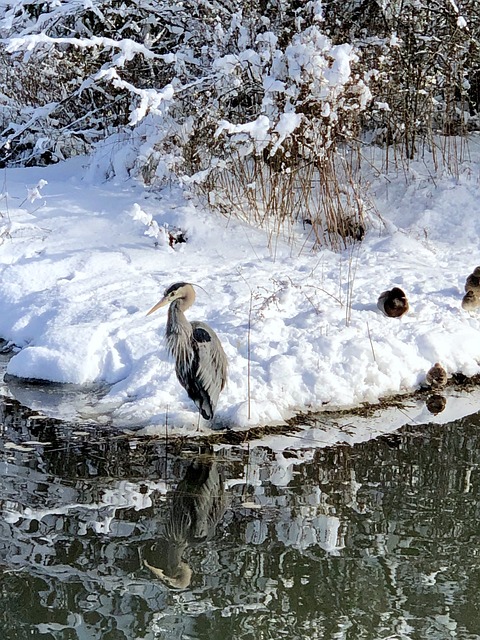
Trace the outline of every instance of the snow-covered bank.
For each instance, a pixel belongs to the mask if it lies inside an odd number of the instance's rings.
[[[170,429],[197,430],[196,409],[177,380],[163,341],[166,311],[144,316],[170,283],[183,280],[198,284],[197,300],[187,317],[207,321],[219,334],[229,360],[229,380],[220,398],[215,426],[245,426],[280,422],[298,411],[351,406],[418,387],[432,363],[441,361],[449,373],[461,372],[468,376],[480,373],[480,312],[469,314],[460,308],[465,278],[480,261],[480,229],[478,223],[480,154],[477,139],[470,143],[470,160],[461,167],[459,178],[434,175],[427,163],[414,163],[406,175],[378,174],[370,188],[383,222],[370,229],[363,241],[339,254],[326,250],[314,253],[309,250],[308,229],[298,229],[295,244],[275,237],[275,252],[268,247],[268,234],[236,221],[220,218],[198,208],[175,188],[154,195],[132,181],[100,184],[83,179],[89,159],[77,159],[47,168],[5,169],[1,207],[3,234],[0,249],[0,335],[21,348],[8,364],[9,375],[77,384],[106,382],[112,387],[83,417],[162,432],[167,421]],[[386,318],[375,308],[379,293],[397,284],[407,292],[412,310],[400,320]],[[168,231],[185,230],[188,242],[172,244]]]

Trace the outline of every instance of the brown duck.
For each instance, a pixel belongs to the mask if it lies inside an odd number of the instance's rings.
[[[461,304],[462,308],[467,311],[473,311],[480,308],[480,297],[477,296],[474,291],[470,289],[466,293],[463,298]]]
[[[406,295],[403,290],[398,287],[395,287],[390,290],[385,291],[378,297],[377,306],[382,313],[387,316],[397,318],[403,316],[409,309],[409,304]]]
[[[432,388],[437,389],[443,387],[447,384],[448,376],[446,371],[444,367],[438,362],[430,368],[426,375],[425,382]]]
[[[472,291],[477,297],[480,296],[480,266],[477,266],[471,274],[467,277],[465,285],[465,292]]]

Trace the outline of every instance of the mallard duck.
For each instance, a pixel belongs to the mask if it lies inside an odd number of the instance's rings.
[[[378,297],[377,306],[384,315],[397,318],[403,316],[409,309],[409,304],[406,295],[403,290],[398,287],[395,287],[390,290],[385,291]]]
[[[467,277],[465,285],[465,292],[473,291],[476,296],[480,296],[480,266],[477,266],[469,276]]]
[[[461,304],[462,308],[467,311],[472,311],[478,309],[480,306],[480,298],[475,295],[474,291],[470,289],[466,293],[463,298]]]
[[[446,371],[442,365],[437,361],[429,370],[426,375],[425,381],[427,385],[433,388],[439,388],[444,386],[447,384],[448,376]]]

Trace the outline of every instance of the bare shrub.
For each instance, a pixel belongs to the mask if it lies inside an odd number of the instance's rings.
[[[265,162],[263,157],[255,156],[246,158],[238,154],[235,160],[226,168],[220,168],[210,172],[207,179],[199,185],[200,191],[207,200],[209,205],[228,217],[232,216],[268,230],[272,250],[279,235],[293,241],[298,229],[308,230],[307,246],[311,248],[329,247],[337,251],[363,239],[374,209],[366,190],[361,184],[353,167],[343,159],[340,153],[336,152],[319,162],[298,162],[293,166],[280,168]]]

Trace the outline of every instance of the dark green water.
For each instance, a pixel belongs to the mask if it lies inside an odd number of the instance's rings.
[[[0,639],[77,639],[278,639],[379,640],[480,639],[480,415],[475,415],[450,424],[408,427],[391,436],[360,444],[278,455],[262,448],[203,451],[106,431],[76,428],[33,416],[11,401],[1,407],[0,519]]]

